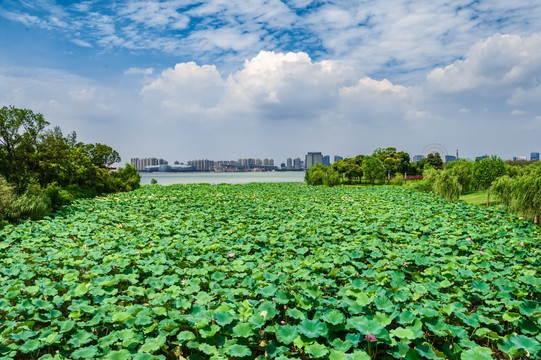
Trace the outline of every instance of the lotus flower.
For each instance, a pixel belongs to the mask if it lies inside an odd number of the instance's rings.
[[[375,335],[371,333],[369,335],[365,335],[365,340],[369,341],[370,342],[377,342],[377,339]]]
[[[229,253],[228,256],[230,258],[232,258],[236,255],[233,253]]]

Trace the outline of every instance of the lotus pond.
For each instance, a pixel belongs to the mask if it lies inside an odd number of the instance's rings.
[[[433,196],[394,187],[330,188],[291,183],[277,184],[147,186],[130,193],[76,202],[55,218],[8,227],[0,231],[0,359],[362,359],[537,359],[541,358],[540,229],[502,211],[459,203],[449,203]]]

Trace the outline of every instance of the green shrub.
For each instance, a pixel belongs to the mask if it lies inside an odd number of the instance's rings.
[[[455,201],[459,198],[462,188],[456,176],[451,175],[449,171],[443,170],[445,171],[439,171],[436,177],[432,186],[435,193],[443,197],[449,201]]]
[[[51,208],[53,212],[60,209],[64,206],[69,204],[74,199],[73,195],[66,190],[62,188],[55,183],[48,185],[45,190],[45,194],[49,199],[51,203]]]
[[[432,191],[432,185],[422,180],[417,180],[413,181],[407,181],[405,185],[406,188],[410,190],[421,192],[428,193]]]
[[[71,196],[72,199],[89,198],[95,197],[95,196],[99,195],[98,191],[93,187],[89,186],[79,185],[70,185],[65,188],[66,193],[67,191],[67,196]]]
[[[390,184],[393,185],[398,186],[402,186],[404,183],[404,178],[403,174],[397,173],[396,173],[394,177],[390,180]]]
[[[338,172],[333,169],[329,166],[319,164],[315,164],[306,172],[305,177],[305,182],[309,185],[319,185],[334,186],[340,184],[340,176]]]

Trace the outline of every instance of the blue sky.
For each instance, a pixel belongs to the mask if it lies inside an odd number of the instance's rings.
[[[273,157],[277,163],[314,151],[347,156],[371,153],[375,148],[393,146],[417,155],[428,143],[442,143],[450,153],[472,158],[486,153],[508,158],[541,151],[541,4],[536,1],[459,1],[399,0],[383,1],[237,0],[187,1],[23,1],[3,0],[0,6],[0,106],[11,104],[43,113],[48,121],[68,132],[75,130],[82,141],[107,143],[119,151],[123,158],[154,156],[180,162],[201,158],[220,160],[248,157]]]

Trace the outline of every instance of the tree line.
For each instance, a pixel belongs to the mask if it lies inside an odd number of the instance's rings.
[[[78,141],[75,132],[65,135],[59,127],[49,128],[50,123],[45,120],[43,115],[28,109],[22,109],[11,106],[5,106],[0,109],[0,226],[26,219],[39,219],[57,210],[75,199],[122,191],[129,191],[140,187],[140,176],[134,167],[129,164],[115,172],[108,171],[110,166],[121,161],[120,154],[109,146],[101,143],[87,144]]]
[[[461,159],[444,164],[439,154],[430,154],[420,162],[410,163],[409,155],[405,152],[390,148],[377,148],[371,155],[361,155],[334,162],[331,167],[318,164],[312,167],[306,172],[305,181],[310,185],[321,185],[334,186],[342,184],[380,184],[403,185],[406,178],[423,178],[417,181],[408,181],[407,186],[413,190],[428,192],[432,192],[451,201],[459,200],[460,195],[478,191],[487,191],[487,207],[491,201],[491,197],[504,205],[508,211],[516,213],[535,222],[539,223],[541,216],[541,162],[506,162],[495,156],[475,160]]]
[[[444,165],[439,155],[431,154],[426,158],[419,162],[415,163],[410,163],[410,156],[407,152],[399,151],[393,147],[387,148],[378,148],[370,155],[358,155],[352,158],[347,158],[334,162],[331,167],[317,164],[309,169],[306,174],[305,179],[308,184],[315,185],[322,185],[326,182],[332,186],[340,184],[355,184],[368,183],[372,185],[379,183],[381,184],[387,181],[393,181],[397,183],[407,175],[413,176],[422,175],[424,168],[426,164],[435,168],[440,168]]]

